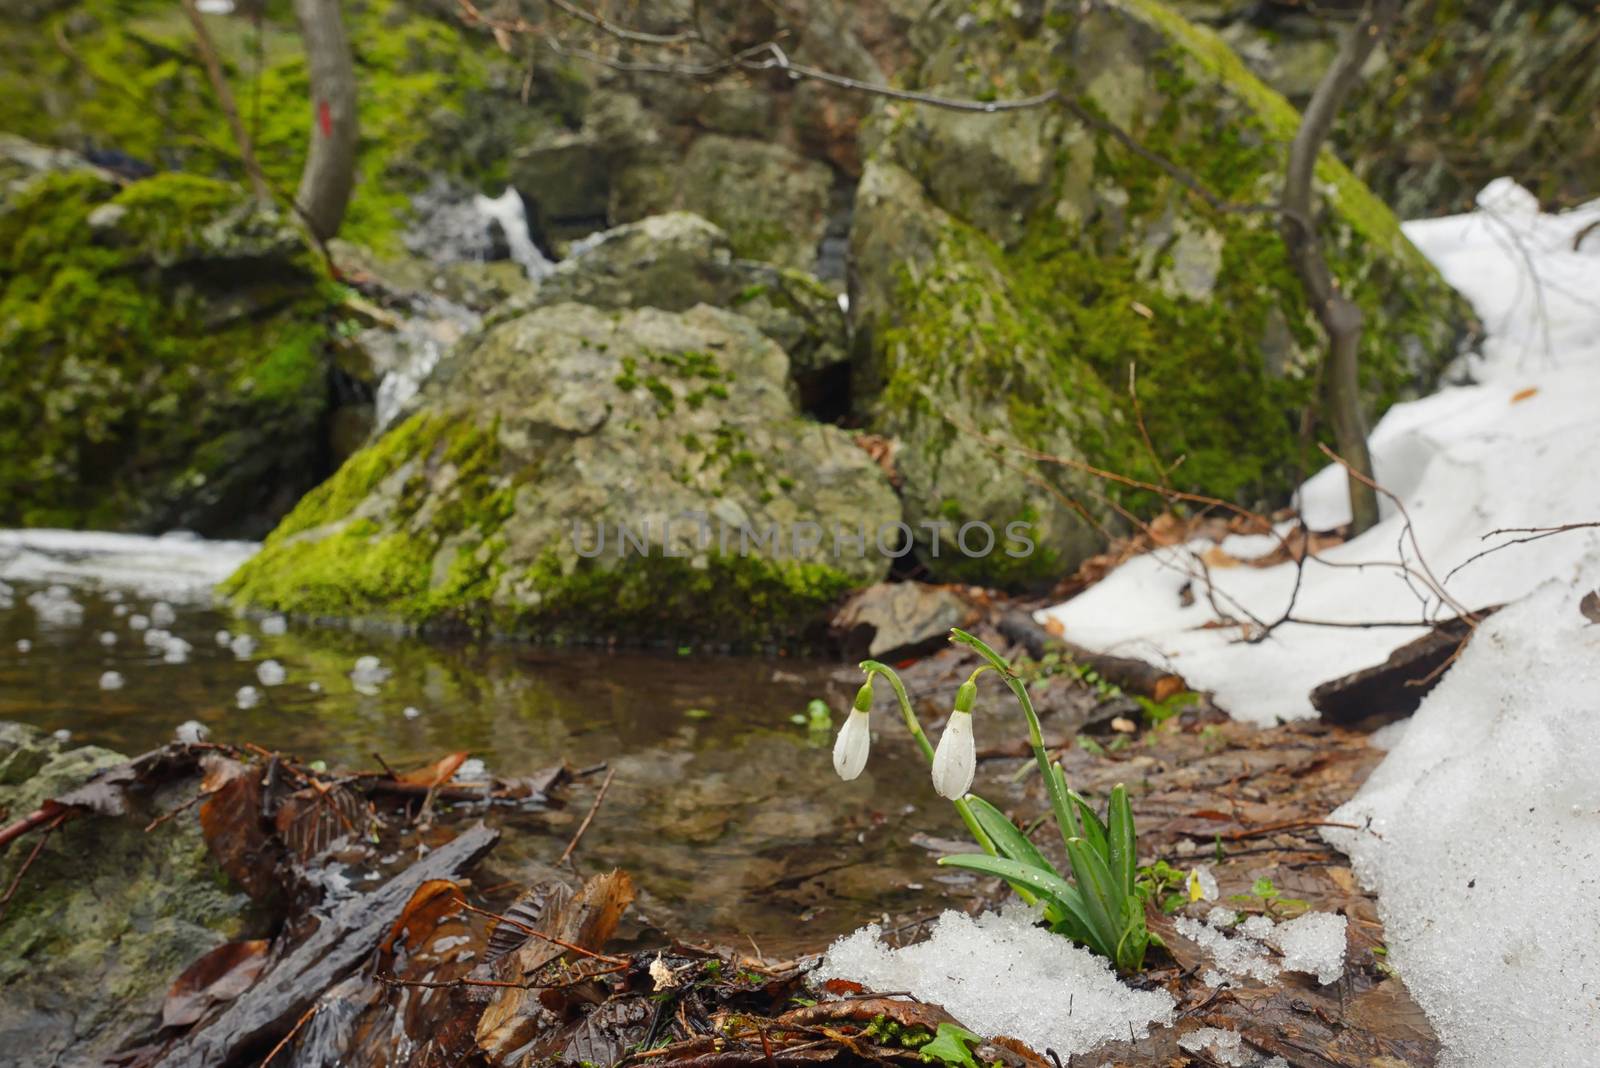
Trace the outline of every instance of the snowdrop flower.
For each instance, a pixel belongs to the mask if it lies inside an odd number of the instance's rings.
[[[936,791],[947,799],[958,800],[964,797],[970,788],[975,774],[975,748],[972,726],[972,708],[975,701],[976,683],[970,678],[958,690],[954,710],[942,733],[932,763],[932,777]]]
[[[872,683],[870,678],[858,691],[851,711],[837,737],[833,753],[834,768],[841,779],[848,781],[857,778],[864,768],[870,748],[870,712],[873,696]]]

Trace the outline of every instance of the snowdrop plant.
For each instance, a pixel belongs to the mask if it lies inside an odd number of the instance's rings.
[[[870,714],[875,676],[889,680],[907,727],[931,767],[936,792],[952,801],[982,853],[943,857],[939,864],[1001,877],[1027,902],[1044,904],[1044,918],[1051,928],[1107,958],[1124,974],[1140,970],[1151,936],[1145,923],[1144,898],[1135,885],[1136,845],[1133,817],[1124,785],[1114,787],[1103,819],[1086,800],[1068,787],[1063,770],[1048,759],[1038,718],[1024,683],[992,648],[966,631],[953,628],[950,640],[973,648],[985,661],[958,689],[955,705],[936,749],[926,738],[899,677],[887,666],[871,660],[860,663],[867,676],[835,745],[835,768],[845,780],[859,776],[870,746]],[[1013,693],[1027,721],[1030,744],[1049,796],[1052,814],[1065,845],[1070,882],[997,807],[969,792],[975,770],[974,716],[979,675],[992,669]]]

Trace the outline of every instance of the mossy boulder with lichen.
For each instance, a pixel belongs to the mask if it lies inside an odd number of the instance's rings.
[[[1495,178],[1510,174],[1548,204],[1572,205],[1600,194],[1600,129],[1593,120],[1600,107],[1600,71],[1592,3],[1528,3],[1523,0],[1421,0],[1401,5],[1399,17],[1379,46],[1365,79],[1341,113],[1331,137],[1339,154],[1403,219],[1469,210],[1476,193]],[[1252,0],[1182,0],[1177,7],[1218,30],[1260,77],[1298,103],[1308,99],[1361,5],[1326,6]]]
[[[180,808],[197,785],[190,779],[153,789],[121,816],[89,814],[67,821],[40,843],[36,832],[0,856],[0,885],[15,888],[0,926],[0,1045],[12,1065],[100,1064],[135,1039],[157,1030],[166,989],[195,958],[242,934],[251,915],[245,895],[230,885],[207,850],[195,812],[183,811],[147,833],[144,826],[164,811]],[[19,819],[46,801],[81,786],[93,773],[123,762],[119,754],[94,746],[70,747],[31,727],[0,721],[0,812]]]
[[[437,370],[413,416],[358,454],[307,497],[223,588],[241,604],[317,618],[374,620],[427,629],[467,628],[542,638],[753,640],[795,635],[814,622],[843,591],[881,579],[888,561],[874,549],[876,531],[900,518],[894,494],[880,468],[841,431],[800,417],[791,398],[785,353],[746,319],[721,309],[607,311],[564,302],[497,323],[459,346]],[[848,541],[865,530],[864,552]]]
[[[490,321],[508,318],[535,308],[563,302],[576,302],[607,309],[651,307],[677,312],[703,303],[740,312],[780,345],[789,357],[791,377],[802,380],[848,361],[847,322],[836,293],[804,271],[737,257],[728,234],[705,219],[687,212],[672,212],[625,224],[592,236],[545,277],[495,311]]]
[[[1088,467],[1267,507],[1318,461],[1305,425],[1316,427],[1322,339],[1269,211],[1218,210],[1107,130],[1113,124],[1229,204],[1260,205],[1276,198],[1298,115],[1215,36],[1188,24],[1156,0],[1119,0],[1090,6],[1059,0],[1039,6],[936,4],[913,37],[924,51],[917,86],[964,97],[1016,96],[1058,87],[1096,122],[1060,105],[986,115],[894,104],[879,118],[851,237],[856,279],[851,303],[860,346],[857,400],[872,428],[899,439],[907,519],[919,528],[919,555],[937,574],[1022,585],[1061,573],[1103,544],[1124,509],[1150,511],[1156,499],[1089,472]],[[1318,164],[1322,233],[1334,273],[1366,315],[1361,381],[1369,417],[1433,381],[1471,321],[1468,309],[1404,238],[1393,215],[1331,155]],[[948,543],[963,522],[1031,521],[1038,548],[1029,558],[965,561]]]
[[[0,524],[150,530],[181,527],[219,536],[263,534],[318,477],[323,422],[329,406],[326,346],[332,324],[333,292],[307,246],[281,216],[250,201],[237,186],[176,172],[125,184],[94,168],[78,166],[15,182],[0,202]]]

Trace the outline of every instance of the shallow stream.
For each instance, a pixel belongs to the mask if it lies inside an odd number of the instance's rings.
[[[496,777],[515,777],[564,761],[578,769],[608,763],[616,776],[576,855],[584,875],[615,865],[630,871],[641,889],[636,916],[684,940],[755,941],[768,956],[812,948],[885,913],[925,912],[967,895],[967,878],[933,867],[936,853],[913,843],[913,836],[959,837],[959,823],[939,800],[897,720],[879,716],[879,741],[867,772],[853,784],[840,783],[831,769],[831,734],[794,721],[815,697],[828,702],[837,724],[860,677],[852,666],[820,661],[565,650],[496,643],[446,645],[290,623],[282,634],[273,623],[241,619],[194,598],[196,576],[150,560],[114,572],[104,558],[57,550],[10,574],[11,606],[0,596],[0,720],[20,721],[132,755],[171,740],[180,724],[198,720],[216,741],[254,743],[340,768],[413,767],[467,749]],[[547,873],[591,805],[600,775],[589,775],[566,791],[566,806],[548,811],[495,810],[489,817],[507,833],[492,858],[495,873],[527,882]],[[182,661],[168,662],[173,642],[146,638],[155,627],[190,645]],[[378,657],[380,682],[351,677],[361,657]],[[265,686],[262,665],[270,660],[282,668],[283,682]],[[102,688],[107,671],[121,676],[120,688]]]

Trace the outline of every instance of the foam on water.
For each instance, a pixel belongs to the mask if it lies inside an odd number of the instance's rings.
[[[258,543],[235,541],[209,541],[182,532],[155,537],[110,533],[39,529],[31,530],[0,530],[0,580],[121,590],[167,602],[209,603],[212,588],[258,550]]]

